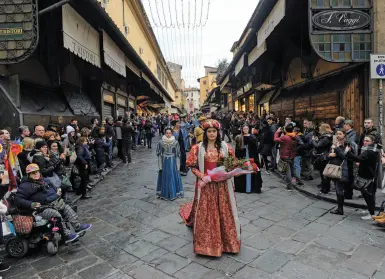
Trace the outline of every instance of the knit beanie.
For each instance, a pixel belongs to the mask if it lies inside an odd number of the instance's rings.
[[[46,141],[40,141],[36,142],[36,149],[39,150],[44,146],[48,146],[47,145]]]

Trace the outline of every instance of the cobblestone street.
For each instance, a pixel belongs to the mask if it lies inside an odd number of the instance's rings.
[[[179,205],[191,200],[194,194],[193,177],[191,173],[184,179],[185,199],[172,202],[160,200],[155,197],[155,189],[157,174],[157,165],[155,157],[155,148],[151,150],[140,148],[133,154],[134,162],[128,166],[122,164],[109,174],[92,192],[93,199],[79,202],[78,212],[84,222],[92,222],[93,228],[75,245],[70,248],[62,246],[57,256],[53,257],[36,252],[21,260],[5,258],[13,267],[2,278],[33,279],[54,279],[58,278],[79,279],[165,279],[169,278],[190,279],[215,279],[232,278],[236,279],[257,278],[304,278],[321,279],[332,278],[361,279],[368,278],[381,279],[385,278],[385,231],[359,219],[360,211],[345,207],[346,217],[330,215],[327,211],[335,206],[333,204],[308,198],[296,192],[287,192],[281,182],[275,175],[264,176],[263,194],[237,194],[237,200],[242,226],[242,249],[239,255],[225,255],[218,259],[196,256],[193,252],[192,231],[184,225],[178,213]]]

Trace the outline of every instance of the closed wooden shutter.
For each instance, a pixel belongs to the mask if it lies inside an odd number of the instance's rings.
[[[104,118],[111,116],[112,118],[114,114],[113,113],[113,105],[112,105],[108,103],[104,103],[103,110],[103,111]]]
[[[123,116],[124,117],[125,108],[120,106],[118,108],[118,116]]]

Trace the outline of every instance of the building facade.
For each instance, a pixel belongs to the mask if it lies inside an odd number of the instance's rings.
[[[281,120],[290,114],[299,122],[305,118],[310,118],[318,123],[327,122],[333,125],[336,117],[341,115],[354,121],[355,129],[361,131],[365,116],[378,121],[376,100],[378,103],[376,84],[369,79],[369,54],[383,51],[381,40],[385,36],[381,26],[383,20],[379,15],[380,10],[385,8],[383,1],[359,0],[321,0],[317,1],[307,0],[275,0],[269,1],[261,0],[255,10],[239,40],[232,47],[234,58],[220,82],[221,91],[233,102],[233,109],[240,111],[255,111],[261,116],[264,110],[275,112]]]
[[[7,12],[20,9],[25,13],[24,22],[15,23],[11,20],[17,15],[10,14],[5,21],[0,22],[0,29],[10,31],[5,34],[12,34],[15,30],[20,33],[14,35],[0,35],[0,125],[11,129],[16,134],[15,128],[21,125],[50,124],[66,125],[72,117],[77,119],[81,125],[88,125],[93,117],[103,118],[110,116],[126,115],[130,111],[148,114],[166,107],[169,111],[174,98],[176,87],[168,70],[150,27],[146,24],[146,15],[140,8],[140,1],[119,1],[122,6],[118,9],[130,25],[128,29],[117,19],[113,20],[111,14],[107,14],[108,5],[117,5],[117,1],[110,1],[107,6],[95,0],[78,0],[58,7],[55,0],[40,1],[37,9],[36,0],[25,1],[20,6],[18,1],[10,0],[5,3]]]
[[[209,93],[216,87],[217,87],[216,79],[217,73],[217,68],[206,66],[205,67],[205,76],[198,79],[197,81],[199,82],[200,86],[200,105],[204,105],[203,104],[207,98]]]

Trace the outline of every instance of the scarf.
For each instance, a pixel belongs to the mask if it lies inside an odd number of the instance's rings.
[[[172,136],[169,138],[168,138],[164,135],[162,138],[162,140],[163,144],[168,145],[170,145],[176,141],[176,140],[174,136]]]

